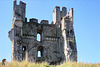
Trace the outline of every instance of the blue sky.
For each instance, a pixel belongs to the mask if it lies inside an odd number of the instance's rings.
[[[100,1],[98,0],[87,0],[89,1],[85,0],[21,0],[27,4],[26,7],[26,16],[28,19],[31,18],[37,18],[39,21],[44,19],[49,20],[49,23],[51,23],[52,19],[52,12],[55,7],[55,6],[66,7],[67,7],[67,10],[71,9],[69,8],[74,8],[74,28],[76,39],[78,54],[78,62],[83,62],[90,63],[88,62],[96,63],[100,63]],[[12,27],[12,23],[13,7],[13,0],[9,0],[9,1],[7,0],[3,1],[5,0],[0,0],[0,63],[2,59],[5,58],[8,60],[6,61],[11,61],[11,56],[12,44],[9,38],[8,37],[8,32]],[[21,1],[19,0],[18,0],[16,1]]]

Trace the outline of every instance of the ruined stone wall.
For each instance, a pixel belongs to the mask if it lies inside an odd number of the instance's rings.
[[[25,60],[31,62],[41,62],[45,61],[49,63],[50,64],[57,64],[61,63],[65,61],[65,62],[70,61],[77,61],[77,52],[75,36],[74,32],[73,23],[73,9],[71,8],[67,14],[67,9],[66,7],[62,7],[62,9],[60,12],[60,8],[58,5],[53,11],[53,20],[51,24],[47,24],[50,22],[47,20],[41,20],[40,24],[39,22],[38,24],[38,19],[32,18],[27,23],[27,18],[25,18],[25,10],[26,4],[21,1],[19,5],[16,5],[16,0],[14,2],[13,15],[12,28],[9,32],[9,37],[12,43],[12,53],[11,60],[19,60],[17,61]],[[40,34],[40,41],[37,40],[37,34]],[[40,51],[40,53],[41,57],[38,57],[38,51]]]
[[[38,55],[37,52],[39,46],[42,46],[43,48],[43,59],[41,60],[45,60],[49,62],[52,61],[57,60],[56,56],[57,56],[56,52],[57,54],[57,48],[56,50],[57,44],[57,38],[58,40],[56,33],[57,35],[56,26],[51,24],[52,25],[48,24],[43,24],[45,23],[41,24],[43,23],[40,24],[36,23],[32,22],[34,23],[28,22],[30,23],[26,22],[27,23],[23,23],[23,38],[22,36],[23,40],[22,38],[23,42],[24,43],[22,43],[24,47],[26,42],[28,44],[27,48],[29,56],[29,61],[37,61],[39,60],[35,58],[39,58],[36,56]],[[37,41],[37,33],[41,34],[41,41],[39,41],[41,42]]]

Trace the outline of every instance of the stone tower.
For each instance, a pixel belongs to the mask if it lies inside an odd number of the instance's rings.
[[[51,64],[57,64],[61,63],[65,61],[65,62],[70,61],[77,61],[77,51],[75,37],[73,26],[73,8],[70,9],[68,13],[67,10],[67,8],[66,7],[62,7],[62,11],[60,11],[60,7],[58,6],[55,7],[53,11],[53,20],[50,25],[48,22],[48,20],[41,20],[40,24],[39,22],[38,24],[38,19],[33,18],[28,21],[30,22],[27,22],[27,18],[25,18],[25,16],[26,4],[21,1],[19,5],[16,4],[16,0],[14,0],[13,7],[13,12],[12,29],[7,33],[10,35],[8,35],[12,43],[12,50],[11,59],[12,61],[16,60],[18,61],[25,60],[31,62],[40,62],[45,61]],[[40,40],[38,42],[37,37],[38,39],[37,34],[41,35],[40,36]]]

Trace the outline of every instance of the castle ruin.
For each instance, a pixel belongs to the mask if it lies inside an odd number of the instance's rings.
[[[19,5],[16,4],[16,0],[14,0],[13,7],[13,12],[12,29],[7,33],[10,35],[8,35],[12,43],[12,49],[11,60],[13,61],[15,60],[20,61],[25,60],[31,62],[40,62],[45,61],[51,64],[57,64],[61,63],[65,61],[65,62],[70,61],[77,61],[77,50],[75,36],[73,26],[73,8],[69,9],[69,12],[67,12],[67,8],[66,7],[62,7],[62,11],[60,11],[60,7],[58,6],[55,7],[52,14],[53,14],[53,20],[50,25],[48,22],[48,20],[41,20],[40,24],[39,22],[38,24],[38,19],[33,18],[28,22],[27,23],[27,18],[25,17],[26,9],[26,4],[24,2],[20,1]],[[37,37],[38,39],[37,34],[41,35],[40,36],[40,40],[38,42]]]

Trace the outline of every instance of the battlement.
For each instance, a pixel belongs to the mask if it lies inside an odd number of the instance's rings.
[[[21,1],[20,0],[19,5],[17,5],[17,1],[15,0],[13,2],[13,20],[20,20],[25,21],[25,15],[26,7],[26,3],[25,3]]]
[[[19,5],[26,5],[26,3],[25,3],[21,1],[20,0]],[[14,0],[13,2],[13,6],[14,4],[16,7],[17,3],[17,0]]]
[[[66,7],[62,7],[62,9],[61,11],[59,6],[56,6],[53,11],[53,21],[54,25],[56,23],[61,23],[59,22],[63,19],[62,18],[66,16],[67,17],[71,19],[72,21],[73,19],[73,8],[69,9],[69,12],[67,14],[67,8]]]
[[[49,23],[48,20],[41,20],[40,24],[48,24]]]
[[[33,18],[29,19],[29,22],[27,22],[27,18],[25,18],[25,22],[30,23],[38,23],[39,25],[38,20],[39,19]],[[42,20],[41,19],[40,24],[49,24],[49,21],[47,20]]]
[[[64,17],[65,16],[67,12],[67,8],[66,7],[62,7],[62,11],[60,11],[61,15],[61,17]]]
[[[61,19],[61,18],[65,16],[67,12],[66,7],[62,7],[62,11],[60,11],[60,7],[58,6],[56,6],[53,11],[53,17],[54,25],[56,23],[60,23]]]
[[[69,11],[64,18],[69,19],[70,19],[70,20],[73,24],[73,8],[72,8],[70,9],[69,10]]]
[[[38,19],[32,18],[32,20],[31,18],[29,22],[31,22],[38,23]]]

